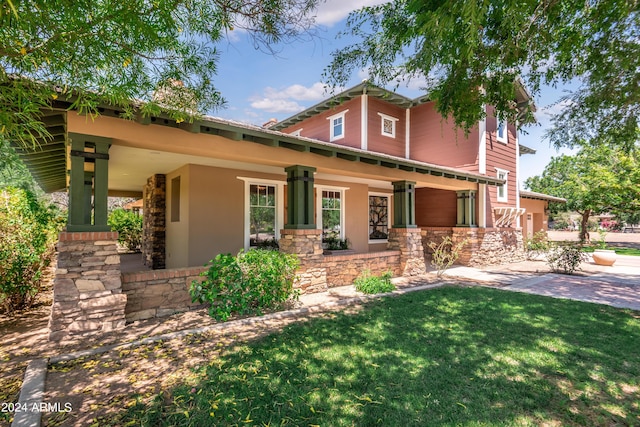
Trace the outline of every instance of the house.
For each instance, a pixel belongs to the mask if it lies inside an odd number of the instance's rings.
[[[364,269],[410,275],[423,273],[430,254],[428,243],[450,235],[455,242],[466,241],[460,263],[474,265],[509,261],[522,258],[521,201],[518,186],[518,158],[521,151],[515,124],[497,120],[488,106],[487,117],[466,135],[436,113],[434,103],[425,97],[413,100],[364,82],[291,117],[266,128],[210,117],[182,124],[164,116],[123,120],[116,108],[104,106],[99,117],[89,117],[67,110],[69,104],[59,100],[44,119],[55,139],[43,142],[42,149],[21,152],[24,160],[46,192],[69,188],[70,205],[67,231],[61,234],[51,327],[53,340],[73,332],[120,327],[125,321],[165,315],[192,307],[185,289],[202,269],[202,265],[215,256],[277,241],[281,251],[297,254],[301,261],[298,286],[307,293],[349,283]],[[154,271],[120,274],[115,238],[106,223],[108,195],[143,198],[144,219],[143,260]],[[354,254],[324,256],[322,242],[328,238],[348,239]],[[532,102],[521,85],[516,83],[518,106]]]

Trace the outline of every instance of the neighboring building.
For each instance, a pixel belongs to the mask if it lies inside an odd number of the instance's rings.
[[[521,222],[523,229],[524,236],[530,238],[537,232],[541,231],[548,232],[549,202],[566,203],[566,199],[530,191],[520,190],[521,206],[525,211],[522,216]]]
[[[424,273],[429,254],[428,243],[449,235],[456,241],[467,241],[459,262],[470,265],[509,262],[523,258],[520,219],[524,212],[518,188],[518,159],[521,151],[532,151],[519,145],[515,124],[497,121],[490,106],[486,117],[466,135],[436,113],[434,103],[424,97],[412,100],[364,82],[277,124],[270,121],[268,129],[207,116],[192,123],[179,123],[161,115],[132,121],[121,119],[119,110],[104,106],[99,117],[91,118],[67,110],[69,103],[59,103],[44,119],[55,139],[43,143],[43,149],[26,152],[21,155],[45,191],[69,189],[70,205],[67,232],[61,235],[61,260],[75,260],[72,269],[63,261],[59,277],[69,298],[95,291],[102,299],[105,290],[113,289],[110,301],[120,300],[114,259],[102,246],[115,239],[106,223],[108,195],[143,198],[144,225],[143,258],[152,269],[175,269],[168,272],[123,275],[127,320],[164,315],[188,306],[184,296],[153,293],[165,278],[174,290],[175,280],[189,281],[196,269],[220,253],[232,253],[277,239],[281,251],[299,254],[301,265],[299,287],[308,293],[351,282],[364,268],[407,275]],[[322,256],[322,237],[348,239],[354,255]],[[533,102],[523,87],[517,83],[517,106]],[[96,284],[84,276],[101,277],[100,267],[110,273]],[[87,321],[76,328],[92,328],[96,322]],[[92,267],[77,261],[89,256]],[[78,289],[67,290],[71,279]],[[81,279],[73,271],[85,271]],[[95,260],[106,255],[105,263]]]

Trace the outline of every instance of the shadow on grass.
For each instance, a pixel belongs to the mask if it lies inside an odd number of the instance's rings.
[[[339,426],[400,425],[404,426],[449,425],[631,425],[640,423],[640,320],[629,312],[601,306],[482,288],[450,287],[376,301],[357,313],[343,313],[286,327],[283,331],[236,348],[214,359],[175,388],[164,391],[148,404],[139,403],[120,415],[119,423],[137,425],[306,425]]]

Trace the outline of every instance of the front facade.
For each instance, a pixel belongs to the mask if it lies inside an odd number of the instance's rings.
[[[466,243],[459,262],[472,265],[511,261],[522,257],[521,207],[517,181],[520,149],[515,124],[497,121],[490,106],[484,119],[467,136],[437,114],[428,98],[411,100],[365,82],[267,129],[210,117],[190,123],[178,123],[166,117],[142,117],[134,121],[120,119],[119,112],[106,106],[95,119],[61,108],[50,113],[61,136],[47,146],[46,163],[39,152],[22,153],[25,161],[47,192],[68,188],[70,196],[69,222],[60,242],[86,242],[81,251],[104,254],[110,259],[80,277],[72,271],[83,269],[76,243],[62,244],[62,259],[71,261],[62,270],[58,295],[64,297],[56,318],[71,310],[73,298],[81,300],[89,293],[106,301],[87,305],[87,310],[117,301],[114,313],[125,312],[127,320],[164,315],[183,309],[171,307],[173,280],[185,274],[187,288],[195,271],[218,254],[278,244],[281,251],[296,253],[301,260],[299,287],[307,293],[351,282],[364,268],[407,275],[424,273],[430,254],[429,243],[447,236]],[[156,271],[166,269],[168,273],[122,275],[121,288],[114,282],[113,253],[103,250],[113,238],[106,223],[106,195],[143,198],[144,230],[143,252],[145,263]],[[57,331],[97,329],[90,310]],[[330,241],[348,241],[352,255],[323,255],[323,246]],[[160,285],[164,277],[170,282],[161,296],[147,284]],[[517,103],[530,102],[526,93],[519,85]],[[123,304],[120,292],[127,294],[127,301]],[[117,327],[119,321],[113,321],[107,327]],[[150,309],[150,300],[159,301]]]

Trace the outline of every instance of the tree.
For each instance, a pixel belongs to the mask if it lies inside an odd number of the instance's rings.
[[[575,156],[563,155],[553,158],[540,176],[531,177],[525,181],[525,186],[533,191],[544,193],[567,199],[567,209],[577,211],[581,216],[580,241],[588,241],[588,220],[591,215],[610,212],[618,215],[640,213],[640,159],[637,150],[627,154],[620,148],[611,148],[609,144],[587,144]]]
[[[43,109],[62,106],[96,115],[100,102],[121,107],[123,118],[134,118],[136,114],[159,114],[160,105],[178,120],[187,120],[195,105],[198,111],[207,111],[224,105],[224,100],[213,84],[218,56],[216,45],[228,31],[243,30],[252,36],[256,47],[269,48],[310,28],[313,18],[310,14],[318,0],[110,0],[0,0],[0,143],[9,141],[24,147],[32,146],[48,134],[40,118]],[[131,100],[139,100],[139,112],[135,112]],[[154,93],[162,94],[159,101],[154,99]],[[167,91],[175,95],[167,100]]]
[[[597,135],[611,135],[617,145],[631,149],[639,138],[640,88],[640,2],[631,0],[598,0],[585,2],[580,0],[456,0],[444,2],[433,0],[393,0],[382,5],[363,8],[350,14],[345,34],[357,37],[357,42],[334,53],[332,62],[324,72],[328,80],[335,85],[344,84],[356,69],[366,69],[371,80],[376,84],[400,83],[411,78],[426,78],[425,88],[444,117],[452,116],[457,126],[469,130],[484,116],[484,104],[496,105],[499,117],[514,121],[518,118],[514,82],[521,77],[534,96],[538,93],[542,84],[557,84],[580,80],[581,87],[563,99],[564,111],[555,118],[550,138],[555,145],[579,145],[585,141],[598,142]],[[532,119],[532,109],[523,105],[525,111],[519,121],[520,125]]]

